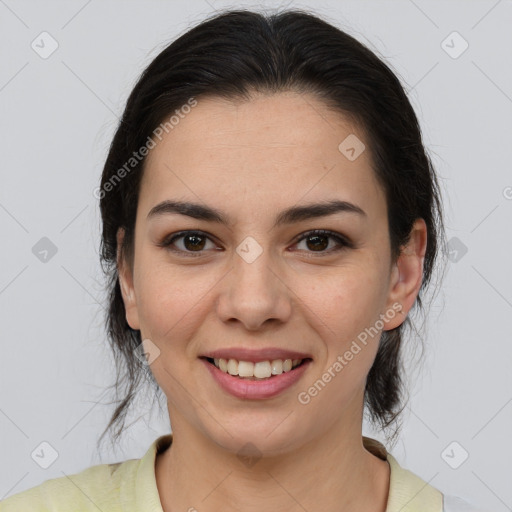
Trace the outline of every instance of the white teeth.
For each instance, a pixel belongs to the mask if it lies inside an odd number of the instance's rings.
[[[227,363],[227,370],[229,374],[234,376],[237,375],[238,375],[238,363],[237,361],[233,359],[229,359],[229,360]]]
[[[278,375],[290,371],[301,363],[302,359],[289,359],[283,360],[279,359],[270,361],[262,361],[254,363],[247,361],[240,361],[233,359],[214,358],[214,362],[215,366],[225,373],[228,373],[233,376],[238,376],[242,378],[257,379],[263,379],[271,377],[273,375]]]
[[[282,372],[283,374],[283,361],[281,360],[273,360],[271,364],[272,370],[271,370],[273,375],[280,375]]]
[[[238,366],[238,375],[241,377],[250,377],[254,376],[254,363],[245,361],[239,361]]]
[[[267,378],[271,376],[271,369],[270,362],[268,361],[261,361],[263,362],[258,362],[254,364],[254,369],[253,376],[257,378]]]
[[[224,359],[219,359],[218,361],[218,365],[216,364],[220,369],[222,371],[226,373],[227,373],[227,366],[228,368],[227,361]]]

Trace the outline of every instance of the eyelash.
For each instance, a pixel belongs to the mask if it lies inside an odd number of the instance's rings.
[[[346,238],[335,232],[321,229],[317,229],[306,232],[295,239],[294,244],[295,245],[308,238],[316,235],[325,236],[333,239],[338,243],[338,247],[327,251],[309,251],[313,257],[331,254],[345,249],[354,247],[352,243]],[[203,255],[204,250],[198,251],[186,251],[179,249],[174,249],[170,246],[177,240],[184,237],[198,235],[196,236],[204,237],[212,241],[209,235],[201,231],[188,230],[179,232],[167,237],[159,243],[157,245],[172,252],[186,255],[192,257],[198,257]]]

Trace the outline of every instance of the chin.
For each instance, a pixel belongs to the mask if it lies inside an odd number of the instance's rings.
[[[210,438],[213,442],[225,450],[241,457],[247,456],[259,457],[264,456],[269,457],[278,456],[295,450],[303,443],[306,436],[302,436],[295,422],[291,421],[292,413],[288,418],[286,414],[280,415],[279,421],[269,421],[268,412],[266,417],[260,423],[255,419],[227,423],[222,426],[216,424],[203,429],[203,434]]]

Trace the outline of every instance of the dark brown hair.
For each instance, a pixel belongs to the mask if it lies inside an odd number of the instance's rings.
[[[110,148],[103,171],[99,196],[102,221],[101,263],[107,277],[108,309],[106,325],[117,368],[117,379],[114,385],[118,404],[102,436],[114,427],[117,440],[124,428],[127,411],[143,380],[149,379],[156,391],[160,389],[151,374],[133,353],[142,342],[140,331],[131,329],[126,321],[116,262],[117,249],[116,234],[120,227],[126,229],[122,252],[131,265],[133,254],[133,239],[140,182],[146,158],[125,165],[154,135],[154,130],[192,98],[199,101],[205,95],[229,99],[250,99],[251,92],[275,93],[289,90],[314,94],[329,107],[355,121],[364,133],[375,174],[386,194],[392,256],[396,259],[408,238],[415,220],[421,218],[426,221],[428,241],[424,263],[422,286],[415,305],[421,309],[423,292],[429,282],[444,239],[444,233],[439,186],[431,161],[424,148],[418,120],[403,88],[394,72],[370,50],[351,36],[314,15],[303,10],[284,11],[267,15],[245,10],[230,10],[211,17],[185,33],[164,49],[143,72],[130,95]],[[383,332],[376,358],[367,378],[365,397],[366,412],[373,423],[388,432],[394,425],[393,438],[399,430],[397,421],[404,406],[404,392],[401,352],[403,330],[410,322],[409,318],[396,329]]]

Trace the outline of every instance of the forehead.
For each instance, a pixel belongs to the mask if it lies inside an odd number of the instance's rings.
[[[340,113],[332,110],[312,95],[288,92],[269,95],[260,94],[247,101],[230,101],[215,97],[199,98],[196,105],[175,123],[147,155],[138,206],[147,212],[157,202],[172,198],[200,199],[210,204],[215,201],[217,206],[224,204],[261,211],[262,207],[271,209],[300,202],[338,198],[358,203],[364,210],[385,206],[383,192],[375,177],[367,144],[360,129]]]

